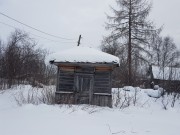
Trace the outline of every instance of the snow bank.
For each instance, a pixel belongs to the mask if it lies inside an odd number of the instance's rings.
[[[162,96],[163,91],[161,89],[155,90],[151,89],[147,89],[144,91],[148,94],[147,95],[154,98],[158,98]]]
[[[125,85],[122,89],[125,91],[135,92],[136,91],[140,91],[140,88],[138,87],[126,86]]]
[[[87,62],[94,63],[112,63],[119,64],[119,58],[117,57],[103,52],[89,47],[77,46],[75,47],[74,47],[70,49],[60,52],[52,54],[52,57],[51,55],[50,60],[55,60],[55,62],[82,62],[89,63]]]
[[[149,96],[150,97],[157,98],[161,97],[163,90],[162,88],[158,88],[157,90],[151,89],[142,89],[138,87],[126,86],[125,86],[122,88],[119,89],[122,90],[126,92],[128,92],[128,94],[133,95],[136,93],[138,93],[139,95],[139,93],[143,94],[144,97]],[[113,89],[114,93],[116,91],[117,94],[118,89]]]
[[[14,99],[14,94],[20,91],[26,92],[33,87],[29,86],[24,87],[14,88],[10,90],[2,91],[0,93],[0,134],[5,135],[75,135],[110,135],[114,134],[125,135],[173,135],[179,135],[180,130],[179,121],[180,113],[180,109],[179,102],[177,102],[178,107],[173,108],[165,111],[160,106],[161,98],[157,99],[152,98],[147,95],[147,90],[141,88],[138,92],[138,103],[144,103],[139,106],[130,106],[121,110],[118,108],[113,108],[101,107],[85,105],[48,105],[42,104],[36,105],[28,104],[18,107]],[[124,88],[126,89],[130,89],[129,91],[121,89],[113,89],[114,96],[120,91],[134,95],[134,91],[132,87]],[[149,103],[147,107],[141,105]]]

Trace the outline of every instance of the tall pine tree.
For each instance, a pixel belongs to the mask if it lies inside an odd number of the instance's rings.
[[[114,14],[113,16],[108,15],[107,17],[109,21],[106,26],[106,29],[111,30],[111,34],[108,38],[113,40],[117,40],[122,44],[126,46],[127,46],[128,58],[127,57],[128,67],[128,81],[129,85],[132,85],[132,55],[138,56],[141,57],[139,54],[142,52],[146,52],[147,54],[149,53],[146,49],[146,48],[149,44],[150,38],[151,40],[151,35],[157,32],[159,30],[155,30],[155,27],[152,22],[147,19],[148,16],[150,12],[152,6],[153,5],[145,0],[116,0],[116,2],[119,8],[117,9],[116,9],[112,7],[111,8]]]

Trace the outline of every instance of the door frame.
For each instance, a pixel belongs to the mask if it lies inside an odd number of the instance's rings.
[[[79,94],[78,94],[76,86],[77,82],[78,76],[87,76],[87,77],[91,78],[90,86],[89,93],[89,104],[91,104],[93,99],[91,98],[93,98],[93,94],[94,82],[94,74],[80,73],[75,73],[74,88],[75,86],[74,90],[75,89],[76,98],[78,98]]]

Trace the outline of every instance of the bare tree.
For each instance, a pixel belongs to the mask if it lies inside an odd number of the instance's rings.
[[[52,78],[54,77],[55,73],[55,72],[54,68],[47,65],[46,66],[45,60],[46,54],[47,56],[47,51],[43,49],[39,48],[37,48],[37,44],[34,39],[30,38],[30,36],[26,32],[19,30],[15,30],[9,37],[7,45],[5,46],[4,47],[3,51],[0,51],[0,62],[3,63],[0,67],[1,74],[0,78],[6,80],[9,88],[14,84],[18,84],[27,82],[33,85],[34,86],[43,86],[40,84],[49,84],[50,80],[52,83]],[[0,48],[1,50],[1,45]]]
[[[152,50],[153,62],[154,64],[159,66],[161,67],[174,66],[178,65],[179,62],[180,52],[177,48],[175,42],[174,44],[174,40],[169,36],[167,36],[163,38],[159,36],[157,36],[153,42],[151,48],[152,46]]]
[[[111,40],[108,38],[104,38],[101,44],[101,50],[105,52],[113,55],[118,56],[122,54],[121,51],[121,46],[119,46],[119,42],[118,44],[117,40]]]
[[[128,84],[128,80],[127,75],[128,74],[127,67],[127,49],[125,47],[127,46],[122,45],[116,40],[110,40],[112,39],[105,37],[107,38],[104,38],[101,44],[101,50],[105,52],[116,56],[119,57],[120,61],[120,63],[119,67],[114,70],[113,73],[112,77],[113,79],[113,87],[121,87]]]
[[[105,38],[104,38],[101,44],[101,50],[105,52],[116,56],[119,57],[120,61],[120,66],[113,71],[113,76],[112,74],[113,82],[113,87],[122,87],[128,85],[128,75],[127,77],[128,72],[128,68],[127,58],[128,54],[127,49],[128,51],[127,46],[125,46],[118,41],[116,40],[111,40],[111,39],[107,37]],[[134,49],[133,53],[132,51],[132,79],[132,84],[135,86],[139,86],[142,82],[142,77],[144,78],[145,73],[144,73],[146,70],[142,68],[145,65],[148,65],[147,60],[143,58],[143,57],[139,52],[139,50],[135,49],[137,50]],[[139,67],[141,66],[141,68]]]
[[[119,9],[110,8],[113,10],[114,16],[107,16],[109,23],[107,23],[106,28],[107,29],[112,31],[110,36],[108,37],[113,40],[118,40],[122,45],[127,46],[128,58],[128,79],[129,85],[132,85],[132,53],[136,53],[137,55],[135,56],[141,56],[139,52],[146,52],[148,55],[148,51],[146,49],[149,44],[150,39],[152,34],[156,32],[155,28],[152,22],[147,20],[147,18],[151,9],[151,4],[149,3],[145,0],[116,0],[117,4],[119,7]]]
[[[153,62],[151,59],[151,62],[159,67],[160,71],[159,71],[162,77],[161,79],[163,80],[162,85],[162,87],[169,91],[176,91],[178,84],[179,86],[178,81],[176,82],[173,80],[178,79],[177,77],[179,73],[179,69],[178,71],[180,60],[179,62],[180,56],[180,52],[177,48],[176,45],[171,37],[167,36],[163,38],[158,35],[158,36],[154,38],[152,45],[152,56]],[[170,90],[173,89],[175,90]],[[166,83],[165,81],[166,79]]]

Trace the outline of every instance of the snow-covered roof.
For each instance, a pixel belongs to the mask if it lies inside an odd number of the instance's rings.
[[[164,70],[164,80],[180,80],[180,68],[169,67],[165,67]],[[163,80],[163,69],[158,66],[152,66],[152,71],[154,78],[155,79],[159,79]]]
[[[75,62],[92,63],[110,63],[119,64],[119,58],[117,57],[106,53],[95,49],[93,48],[81,46],[77,46],[75,47],[74,47],[70,49],[56,53],[55,53],[51,56],[51,60],[54,60],[56,62]]]

